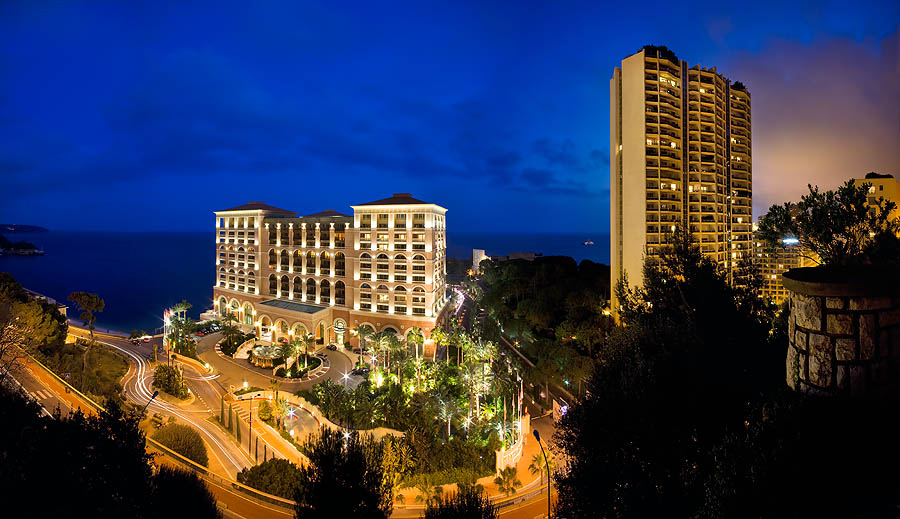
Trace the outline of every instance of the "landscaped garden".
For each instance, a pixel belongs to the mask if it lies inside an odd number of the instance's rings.
[[[397,446],[410,460],[408,468],[400,474],[400,485],[428,488],[444,483],[469,482],[495,473],[495,450],[514,444],[520,434],[517,427],[521,411],[518,398],[521,390],[518,366],[501,356],[493,343],[472,336],[457,328],[449,332],[432,330],[432,337],[436,342],[435,352],[427,358],[424,354],[424,340],[420,331],[404,342],[391,332],[371,333],[365,329],[360,333],[363,348],[373,348],[372,366],[367,378],[352,389],[329,380],[296,394],[312,402],[333,423],[352,429],[363,430],[386,426],[404,433]]]

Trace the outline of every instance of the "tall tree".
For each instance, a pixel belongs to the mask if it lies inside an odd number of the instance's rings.
[[[383,448],[370,437],[361,438],[357,432],[345,434],[323,427],[321,434],[308,438],[303,449],[310,462],[301,467],[299,489],[295,496],[297,516],[311,519],[341,517],[352,517],[364,519],[389,517],[393,507],[393,488],[384,479],[382,462]]]
[[[0,293],[0,386],[8,375],[17,373],[21,365],[20,361],[28,354],[36,352],[39,345],[43,343],[45,339],[57,333],[59,328],[59,322],[36,301],[11,299],[6,293]]]
[[[91,343],[94,339],[93,331],[96,318],[95,313],[102,312],[105,306],[104,300],[94,293],[82,292],[70,292],[68,299],[78,305],[81,312],[79,318],[83,321],[84,325],[88,326]]]
[[[82,357],[83,364],[82,369],[83,374],[82,379],[81,390],[84,391],[86,378],[87,366],[87,359],[92,347],[94,343],[94,323],[96,319],[95,313],[102,312],[105,306],[104,300],[94,293],[82,292],[71,292],[68,299],[78,305],[81,312],[79,317],[88,328],[90,336],[90,340],[86,347]]]

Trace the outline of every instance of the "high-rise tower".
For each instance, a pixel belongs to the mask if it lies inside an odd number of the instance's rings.
[[[638,52],[624,59],[610,80],[611,222],[611,253],[612,309],[618,311],[615,289],[618,280],[625,274],[632,286],[642,285],[643,258],[655,254],[676,226],[689,229],[703,252],[721,266],[731,281],[737,261],[752,256],[752,188],[750,94],[741,82],[732,82],[712,69],[690,66],[665,47],[646,46]]]

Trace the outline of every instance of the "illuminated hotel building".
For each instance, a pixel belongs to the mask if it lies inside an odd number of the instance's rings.
[[[618,311],[614,288],[624,274],[632,287],[641,285],[644,256],[653,256],[676,226],[689,228],[704,254],[718,263],[732,281],[732,271],[739,260],[752,254],[751,206],[752,192],[750,94],[741,83],[731,81],[711,69],[690,66],[665,47],[646,46],[641,51],[624,59],[610,81],[611,219],[611,261],[612,309]]]
[[[390,198],[352,206],[352,216],[329,210],[300,217],[294,212],[255,202],[216,212],[216,258],[217,280],[214,290],[215,310],[220,314],[232,312],[245,329],[255,328],[262,338],[277,341],[283,338],[311,333],[322,343],[345,344],[359,327],[368,326],[375,332],[389,330],[404,336],[414,327],[421,328],[427,338],[441,317],[448,298],[446,287],[446,208],[418,200],[403,192]]]

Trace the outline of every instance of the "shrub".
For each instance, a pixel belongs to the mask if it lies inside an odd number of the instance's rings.
[[[495,519],[499,517],[499,512],[484,492],[468,486],[460,486],[459,491],[445,497],[437,496],[431,505],[426,508],[424,515],[425,519],[459,518],[480,519]]]
[[[257,412],[259,419],[267,422],[272,419],[272,407],[268,401],[262,401],[259,406]]]
[[[162,391],[182,399],[186,399],[189,395],[187,387],[184,383],[180,370],[174,366],[162,365],[158,365],[154,373],[153,386]]]
[[[261,491],[288,499],[293,499],[300,486],[300,469],[294,464],[284,459],[272,458],[252,467],[241,470],[237,475],[237,481]]]
[[[208,464],[208,457],[206,448],[198,432],[189,426],[178,424],[168,424],[153,434],[152,438],[162,444],[185,457],[207,468]]]
[[[275,375],[278,377],[286,377],[286,372],[284,367],[281,367],[276,370]]]

